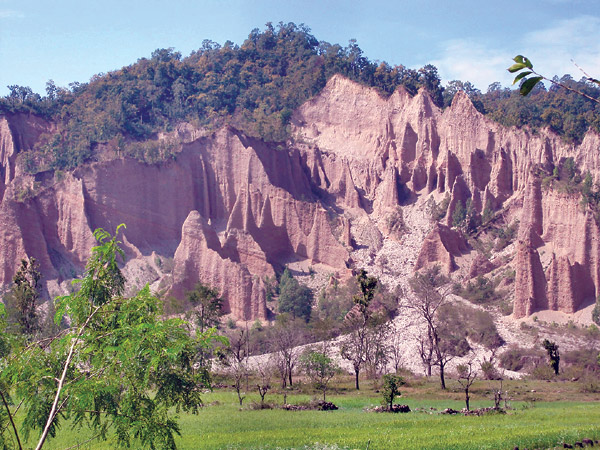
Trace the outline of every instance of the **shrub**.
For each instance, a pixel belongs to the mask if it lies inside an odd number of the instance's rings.
[[[532,379],[541,380],[552,380],[555,376],[554,370],[549,366],[544,364],[540,364],[531,371],[530,375]]]
[[[574,367],[582,369],[583,372],[600,376],[600,365],[598,359],[598,350],[591,348],[584,348],[564,353],[562,357],[563,365],[570,368]]]
[[[398,206],[395,211],[390,213],[386,217],[386,224],[390,234],[394,236],[398,239],[402,237],[406,232],[406,226],[403,217],[402,209]]]
[[[432,199],[431,210],[431,217],[436,223],[444,219],[447,213],[448,206],[450,202],[450,195],[446,194],[445,196],[439,204]]]
[[[498,332],[492,317],[488,312],[476,309],[466,305],[456,304],[444,306],[440,311],[443,316],[445,324],[445,328],[456,330],[461,330],[462,336],[469,339],[478,344],[483,345],[487,348],[492,350],[504,345],[504,341]]]
[[[405,384],[403,378],[397,375],[391,374],[387,374],[383,376],[382,397],[382,404],[387,406],[391,412],[393,408],[393,402],[395,397],[401,395],[399,388]]]
[[[600,296],[598,296],[596,300],[595,306],[592,312],[592,320],[596,325],[600,325]]]
[[[544,355],[541,351],[534,349],[528,349],[519,347],[513,345],[499,356],[500,367],[513,371],[532,370],[544,360]]]
[[[495,290],[496,283],[481,275],[474,280],[476,282],[468,281],[466,287],[462,289],[458,289],[456,293],[462,297],[476,304],[486,304],[497,300],[498,296]]]
[[[491,360],[485,360],[484,358],[484,360],[481,364],[480,368],[482,373],[485,380],[494,380],[499,379],[499,376],[497,371],[494,365]]]
[[[492,230],[492,235],[496,238],[495,249],[496,251],[500,251],[507,247],[515,239],[520,221],[516,220],[513,223],[503,228],[496,228]]]
[[[308,322],[311,315],[311,307],[313,299],[313,294],[311,289],[302,285],[295,279],[292,276],[288,269],[286,268],[280,279],[279,288],[279,313],[288,313],[297,318],[301,318]]]

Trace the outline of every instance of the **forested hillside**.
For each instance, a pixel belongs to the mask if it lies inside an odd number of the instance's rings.
[[[197,51],[185,58],[173,49],[157,49],[151,56],[119,70],[94,76],[88,83],[71,83],[68,88],[59,87],[49,80],[44,98],[23,86],[9,86],[10,94],[0,100],[0,112],[29,111],[50,119],[58,125],[56,131],[23,159],[27,171],[33,173],[48,169],[70,169],[93,157],[98,144],[107,143],[120,153],[147,162],[155,162],[172,157],[172,152],[168,145],[155,145],[147,139],[184,121],[211,129],[228,124],[248,135],[272,142],[285,141],[289,136],[288,124],[293,110],[320,91],[335,72],[376,89],[385,97],[402,84],[412,96],[422,87],[429,91],[435,104],[446,108],[457,91],[464,90],[480,112],[505,125],[540,127],[549,126],[570,141],[580,141],[588,127],[600,130],[600,105],[561,89],[539,87],[525,100],[517,93],[494,82],[484,94],[465,81],[451,81],[444,89],[435,66],[427,65],[418,70],[368,59],[354,40],[345,47],[317,40],[304,25],[280,24],[276,26],[267,24],[264,30],[254,29],[241,47],[228,41],[222,46],[207,39]],[[577,82],[567,75],[560,80],[596,98],[600,98],[600,90],[583,81]]]

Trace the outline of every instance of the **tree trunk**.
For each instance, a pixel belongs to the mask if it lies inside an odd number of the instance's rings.
[[[444,368],[445,364],[444,363],[440,363],[439,365],[440,369],[440,377],[441,389],[445,390],[446,389],[444,372]]]
[[[360,369],[356,369],[355,367],[355,386],[356,390],[359,390],[359,373]]]
[[[288,371],[289,385],[291,386],[293,385],[292,380],[292,372],[291,367]]]
[[[469,389],[467,388],[465,388],[465,396],[466,408],[468,412],[470,410],[469,401],[470,400],[469,393]]]
[[[431,377],[432,373],[432,367],[430,363],[429,362],[426,366],[426,375],[428,378]]]

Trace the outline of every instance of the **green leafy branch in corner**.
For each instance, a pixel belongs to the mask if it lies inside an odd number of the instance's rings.
[[[582,96],[599,104],[600,100],[576,89],[574,89],[560,82],[548,78],[540,74],[534,70],[532,62],[526,57],[522,55],[517,55],[512,59],[515,63],[507,69],[510,73],[515,73],[519,72],[514,78],[513,85],[521,81],[520,91],[520,95],[527,96],[537,84],[543,80],[545,80],[555,85]],[[591,77],[584,72],[585,80],[600,86],[600,80]]]
[[[26,345],[10,342],[0,332],[0,448],[24,448],[13,419],[18,410],[22,418],[21,430],[26,441],[31,432],[38,433],[36,450],[43,449],[48,438],[56,435],[62,424],[71,422],[74,427],[90,428],[95,439],[107,440],[114,431],[114,444],[128,447],[134,444],[137,448],[176,449],[175,437],[180,432],[175,415],[180,411],[197,413],[202,403],[200,395],[203,388],[209,386],[208,373],[194,361],[199,349],[218,339],[212,327],[192,338],[187,322],[177,319],[163,319],[161,301],[153,295],[147,285],[132,297],[124,296],[125,280],[117,264],[124,255],[116,236],[123,225],[119,225],[114,236],[100,228],[93,233],[99,244],[93,248],[83,279],[74,281],[80,288],[75,292],[57,299],[56,323],[66,317],[70,327],[63,330],[56,336]],[[6,326],[0,316],[0,331]]]

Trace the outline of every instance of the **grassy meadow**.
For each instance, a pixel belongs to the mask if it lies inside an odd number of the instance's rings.
[[[336,411],[290,411],[278,409],[252,409],[251,405],[260,402],[257,393],[249,393],[241,410],[235,392],[227,389],[217,389],[204,395],[205,406],[198,415],[180,414],[181,435],[176,441],[180,450],[211,449],[366,449],[373,450],[396,449],[477,449],[552,448],[566,442],[573,443],[584,438],[600,439],[600,394],[586,392],[579,383],[567,382],[509,381],[504,386],[511,398],[507,414],[492,414],[481,416],[447,415],[438,414],[445,408],[460,409],[464,407],[464,397],[457,384],[450,382],[448,391],[442,393],[433,380],[412,383],[403,389],[403,396],[395,402],[409,405],[413,412],[402,414],[365,412],[365,408],[380,404],[380,396],[376,391],[378,386],[366,382],[359,393],[351,389],[349,384],[336,386],[328,399],[340,408]],[[65,449],[81,443],[81,449],[115,449],[114,441],[84,443],[91,436],[87,430],[73,430],[65,424],[56,437],[49,442],[48,449]],[[498,382],[476,382],[471,408],[494,406],[492,389],[497,389]],[[313,396],[308,386],[299,385],[287,397],[288,403],[309,402]],[[269,393],[265,399],[269,402],[281,404],[284,398],[278,393]]]

